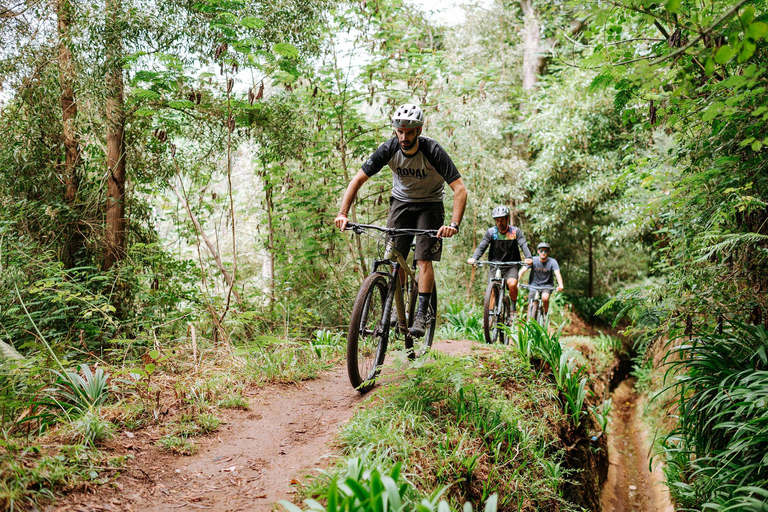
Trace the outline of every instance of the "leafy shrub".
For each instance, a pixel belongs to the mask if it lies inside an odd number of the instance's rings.
[[[470,306],[456,302],[450,302],[442,316],[446,320],[438,332],[438,336],[445,339],[450,339],[463,338],[480,342],[484,341],[482,318],[482,314],[476,311]]]
[[[612,325],[624,308],[623,303],[612,299],[612,297],[606,296],[589,297],[578,295],[573,295],[567,294],[566,299],[572,306],[577,315],[589,324],[607,327]]]
[[[105,373],[103,369],[99,367],[94,374],[87,365],[83,364],[79,367],[83,373],[82,377],[76,372],[72,371],[54,372],[57,376],[56,387],[51,389],[52,393],[49,397],[48,404],[60,407],[65,413],[81,415],[104,403],[109,396],[109,391],[107,386],[109,375]]]
[[[303,509],[283,499],[278,503],[290,512],[399,512],[403,510],[412,510],[418,512],[452,512],[447,502],[439,500],[447,488],[443,488],[432,497],[423,499],[418,503],[409,503],[406,496],[410,483],[401,478],[401,463],[396,463],[389,472],[383,473],[378,469],[366,469],[361,458],[355,457],[348,460],[346,475],[331,475],[327,491],[320,497],[328,504],[324,506],[315,499],[308,499],[304,502],[309,508]],[[485,512],[496,512],[498,498],[493,494],[486,503]],[[471,506],[465,506],[464,511],[471,510]]]
[[[663,447],[667,462],[666,472],[672,494],[679,505],[690,509],[729,510],[765,510],[765,499],[768,494],[768,465],[765,460],[768,449],[768,334],[764,326],[732,324],[721,332],[703,332],[693,337],[689,343],[671,350],[664,361],[670,366],[666,376],[675,376],[674,388],[678,396],[677,411],[679,418],[678,427],[664,439]]]

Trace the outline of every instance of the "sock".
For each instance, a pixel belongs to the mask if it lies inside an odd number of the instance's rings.
[[[431,293],[423,293],[419,292],[419,302],[417,316],[421,315],[422,316],[426,317],[429,303],[431,298]]]

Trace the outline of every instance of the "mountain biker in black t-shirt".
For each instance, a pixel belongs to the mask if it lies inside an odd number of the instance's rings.
[[[486,233],[472,256],[466,262],[473,265],[490,246],[488,260],[493,261],[516,262],[521,261],[520,249],[527,258],[523,261],[528,265],[532,264],[531,254],[524,235],[521,229],[510,224],[510,211],[507,206],[501,205],[493,208],[492,215],[496,226],[489,229]],[[512,266],[504,271],[504,278],[509,290],[512,311],[516,311],[516,304],[518,293],[518,266]]]
[[[538,256],[534,257],[531,265],[523,267],[519,276],[520,281],[530,266],[531,270],[529,281],[529,286],[553,286],[553,274],[558,283],[557,290],[560,293],[564,288],[563,281],[558,262],[553,258],[549,257],[550,246],[547,242],[542,242],[537,245]],[[550,293],[549,291],[542,291],[542,298],[544,313],[548,312]],[[534,295],[530,293],[529,297]]]
[[[434,284],[434,271],[432,261],[440,261],[443,237],[451,237],[457,233],[464,213],[468,192],[460,175],[447,153],[435,140],[420,135],[425,118],[422,109],[414,104],[405,104],[398,108],[392,118],[395,135],[376,150],[351,180],[343,196],[341,207],[333,224],[343,231],[348,221],[347,214],[361,186],[386,164],[393,170],[393,183],[387,227],[437,230],[437,238],[431,238],[425,235],[417,237],[415,255],[419,271],[418,291],[419,295],[418,311],[409,332],[418,338],[425,334],[427,320],[426,316]],[[443,189],[447,182],[455,194],[450,225],[444,225]],[[393,238],[394,247],[407,258],[413,236],[400,235]]]

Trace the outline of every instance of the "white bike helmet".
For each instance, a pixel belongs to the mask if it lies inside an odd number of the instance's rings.
[[[502,205],[495,207],[492,212],[492,218],[498,218],[509,217],[510,213],[509,207]]]
[[[421,108],[413,104],[404,104],[396,109],[394,116],[393,114],[392,123],[393,127],[403,129],[410,129],[420,127],[422,127],[424,123],[424,114]]]

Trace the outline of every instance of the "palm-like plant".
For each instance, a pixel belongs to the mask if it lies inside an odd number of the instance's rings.
[[[99,367],[94,374],[87,365],[83,364],[80,368],[83,375],[73,371],[54,372],[57,376],[56,386],[50,390],[48,404],[57,406],[68,414],[81,415],[104,403],[108,397],[108,383],[109,375]]]
[[[704,506],[716,510],[768,510],[765,504],[768,493],[768,371],[768,331],[762,326],[733,324],[721,333],[705,332],[693,338],[690,343],[672,350],[666,360],[669,367],[667,375],[676,377],[674,387],[678,396],[678,427],[665,439],[664,448],[672,471],[668,471],[674,496],[680,504],[693,508]]]
[[[355,457],[348,461],[346,475],[332,476],[329,487],[322,497],[326,503],[326,506],[313,499],[303,501],[309,508],[303,509],[290,502],[283,500],[278,503],[290,512],[400,512],[406,510],[413,510],[417,512],[451,512],[449,505],[440,498],[449,487],[443,487],[429,499],[425,498],[418,503],[409,503],[405,496],[411,485],[406,481],[400,482],[401,463],[397,463],[389,472],[382,474],[378,469],[366,470],[361,458]],[[485,512],[497,512],[497,495],[492,495],[486,503]]]

